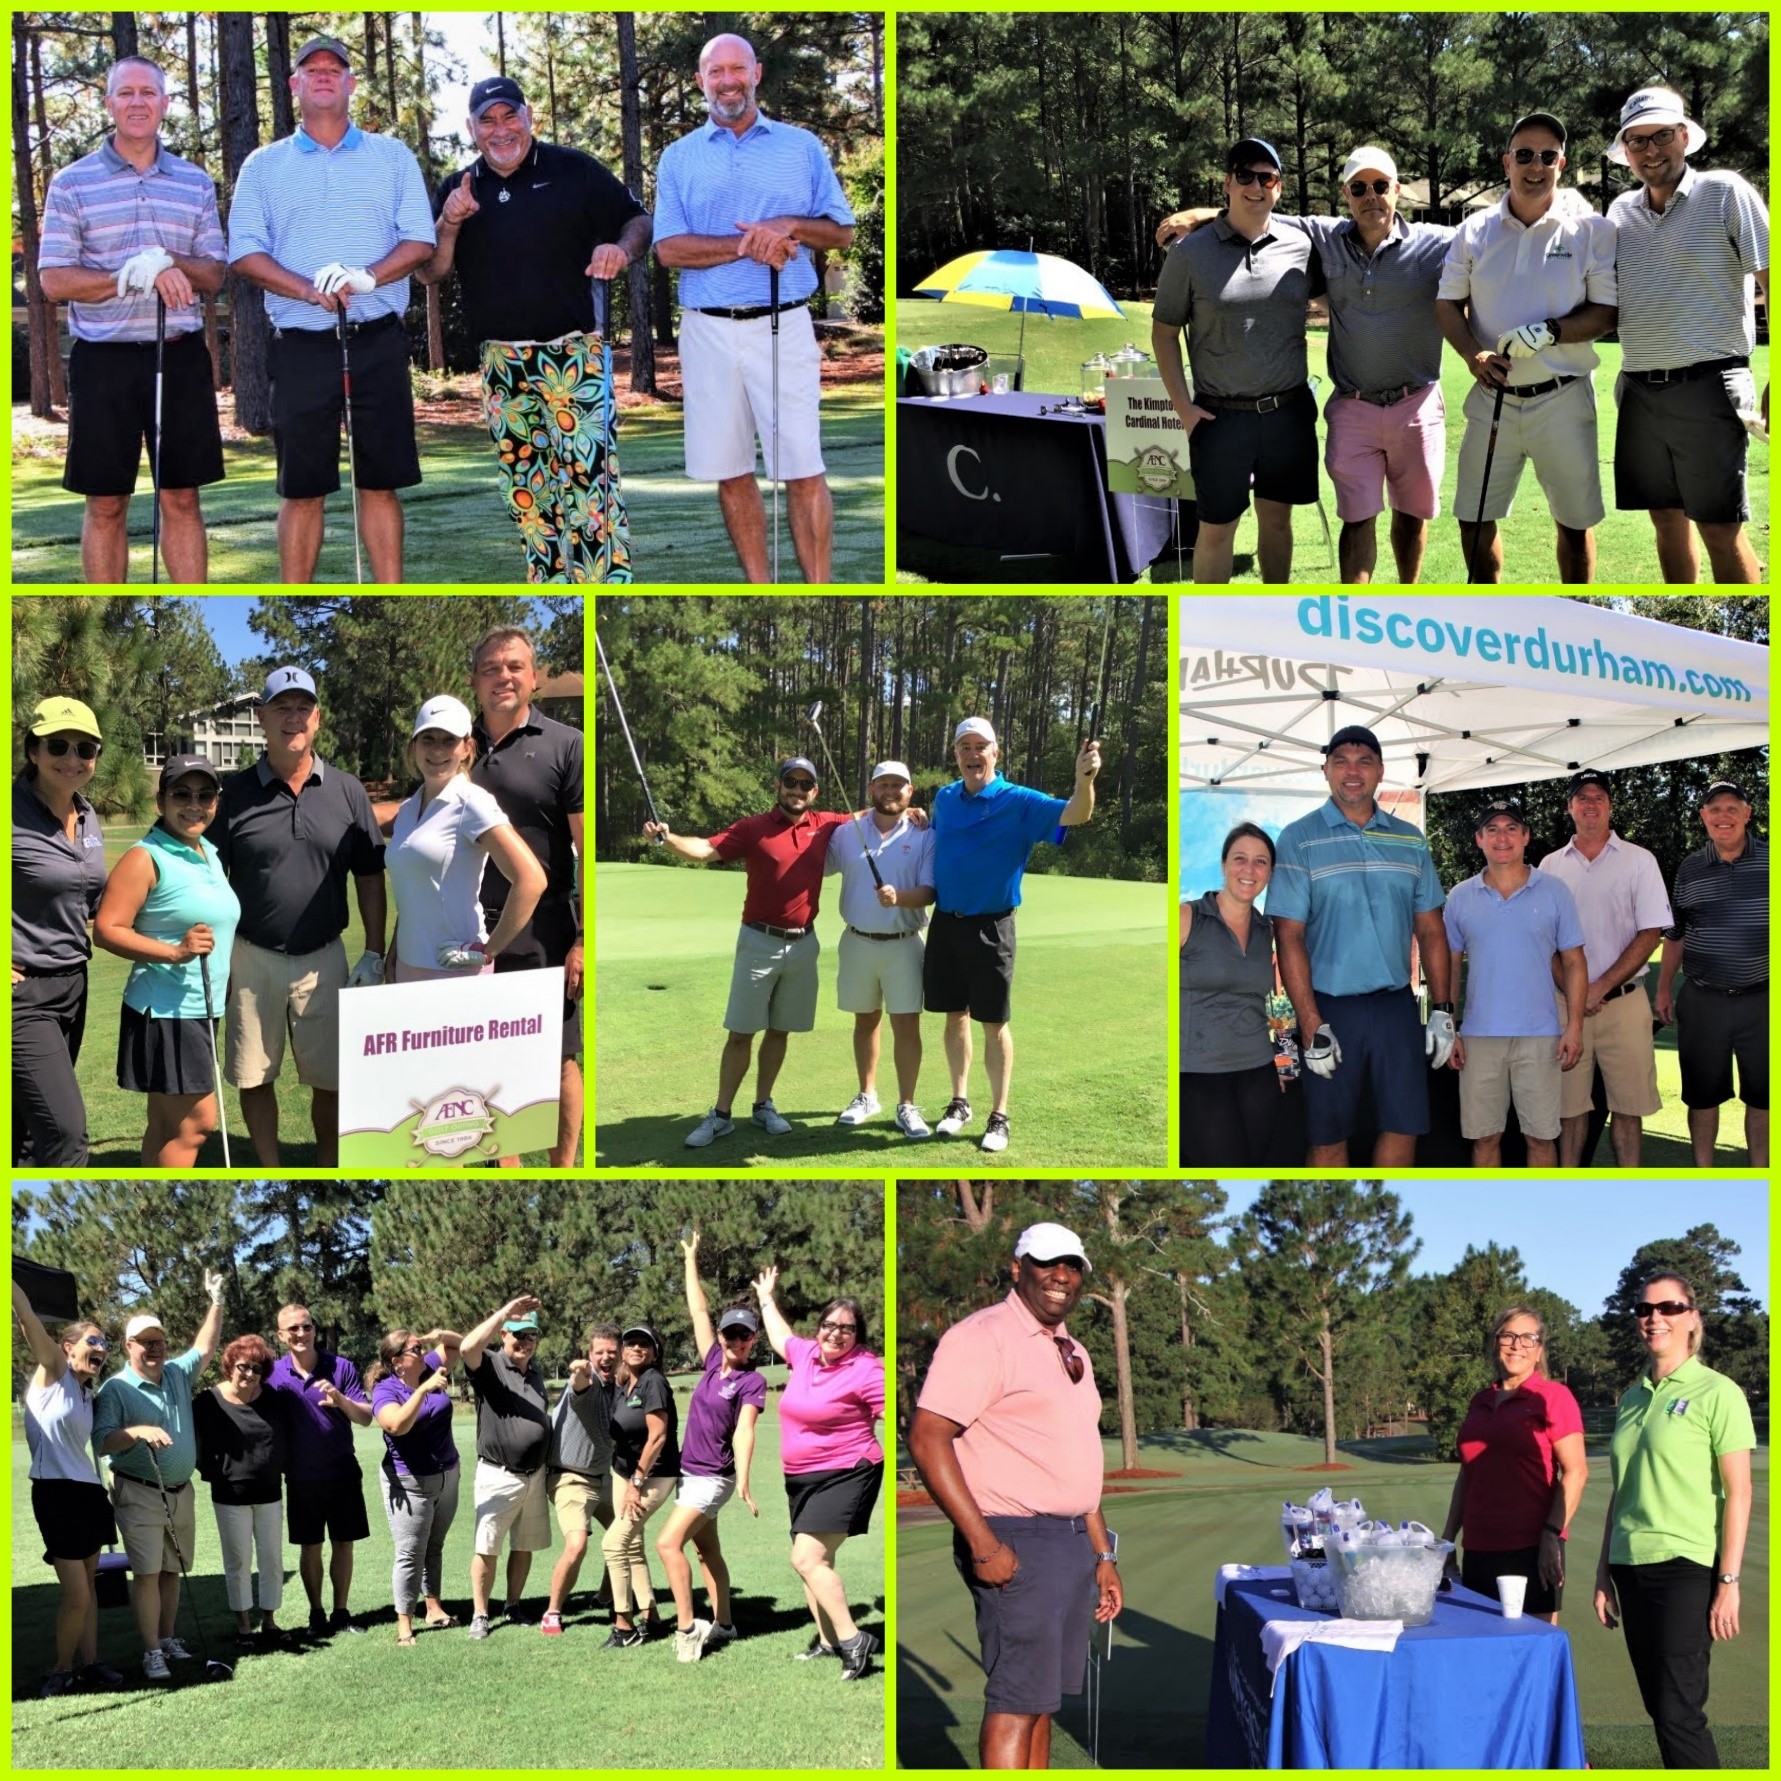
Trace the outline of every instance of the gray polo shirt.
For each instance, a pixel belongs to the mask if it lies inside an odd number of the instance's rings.
[[[92,947],[88,931],[106,880],[102,831],[93,805],[76,793],[77,831],[72,843],[48,807],[21,773],[14,783],[12,853],[12,965],[20,971],[55,972],[73,970],[91,960]]]
[[[1305,330],[1307,300],[1324,292],[1322,265],[1305,230],[1274,226],[1256,242],[1248,242],[1223,214],[1175,244],[1163,265],[1152,320],[1187,330],[1187,356],[1196,395],[1240,399],[1282,393],[1306,384],[1308,375]]]
[[[534,1358],[521,1370],[499,1348],[484,1349],[481,1364],[465,1373],[476,1400],[478,1459],[512,1472],[529,1474],[544,1468],[551,1442],[550,1417],[543,1374]]]
[[[384,844],[360,780],[315,758],[312,773],[298,797],[274,774],[264,754],[255,765],[231,776],[223,785],[218,817],[209,834],[242,907],[238,936],[263,949],[299,956],[325,947],[344,932],[348,922],[347,877],[381,877]]]
[[[553,1411],[549,1463],[552,1469],[570,1470],[595,1477],[606,1475],[611,1469],[612,1443],[610,1429],[612,1390],[595,1375],[585,1392],[566,1388]]]

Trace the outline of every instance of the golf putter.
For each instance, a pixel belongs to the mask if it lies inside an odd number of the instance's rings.
[[[336,317],[342,357],[344,423],[348,451],[352,509],[352,521],[357,582],[363,585],[362,543],[359,526],[359,493],[356,478],[356,457],[354,443],[346,292],[342,291]]]
[[[161,537],[161,447],[166,305],[157,288],[156,295],[156,331],[153,404],[154,447],[151,456],[151,470],[153,486],[153,509],[151,523],[151,583],[158,583],[159,577]]]
[[[777,266],[769,265],[769,293],[771,348],[771,472],[773,487],[772,581],[777,586],[780,580],[780,495],[779,472],[779,292],[780,271]]]
[[[1480,490],[1478,512],[1475,522],[1473,545],[1467,560],[1467,585],[1475,582],[1476,559],[1481,540],[1481,531],[1491,469],[1494,458],[1506,385],[1499,385],[1496,391],[1484,469]]]
[[[204,1662],[204,1679],[210,1682],[227,1682],[234,1678],[234,1666],[211,1655],[201,1619],[191,1587],[190,1577],[154,1447],[148,1447],[148,1452],[161,1498],[169,1536],[175,1548],[185,1598],[190,1605]]]
[[[604,473],[604,517],[609,550],[613,524],[613,493],[616,470],[613,395],[613,363],[609,329],[611,280],[596,278],[591,281],[596,330],[601,340],[603,400],[602,433],[602,457]]]
[[[616,686],[596,627],[595,633],[596,651],[616,713],[642,787],[652,822],[660,823],[661,819],[653,800],[637,749],[627,723]],[[666,845],[661,836],[652,837],[656,846]]]
[[[805,714],[806,719],[817,735],[833,783],[839,784],[839,776],[820,725],[822,702],[816,700]],[[852,821],[860,831],[862,850],[876,886],[883,889],[884,881],[871,851],[867,833],[856,814]]]
[[[218,1105],[219,1130],[221,1134],[226,1169],[231,1166],[225,1104],[217,1048],[208,954],[199,954],[205,1009],[206,1024],[213,1065],[213,1083]]]

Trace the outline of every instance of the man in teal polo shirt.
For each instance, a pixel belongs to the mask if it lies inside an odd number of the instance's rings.
[[[1444,897],[1424,836],[1410,824],[1379,809],[1374,798],[1383,776],[1383,757],[1376,735],[1360,725],[1339,729],[1324,752],[1330,801],[1281,830],[1267,909],[1274,924],[1282,980],[1294,1007],[1304,1050],[1309,1166],[1345,1165],[1370,1085],[1377,1133],[1372,1162],[1377,1166],[1411,1166],[1416,1137],[1429,1130],[1426,1065],[1435,1070],[1445,1066],[1455,1040],[1448,940],[1440,912]],[[1433,1004],[1424,1030],[1409,981],[1412,939],[1419,946]]]
[[[188,1352],[169,1359],[166,1333],[158,1318],[146,1312],[131,1318],[125,1329],[126,1367],[103,1382],[94,1404],[93,1444],[96,1454],[110,1458],[114,1512],[129,1561],[131,1602],[144,1650],[143,1673],[147,1681],[170,1681],[168,1662],[192,1656],[174,1634],[183,1557],[188,1570],[195,1547],[195,1514],[190,1480],[198,1461],[192,1414],[192,1384],[210,1362],[220,1334],[223,1275],[206,1270],[204,1283],[211,1305]]]
[[[1087,822],[1095,810],[1094,781],[1100,766],[1099,742],[1089,737],[1076,758],[1074,794],[1067,802],[1007,781],[997,773],[998,747],[993,727],[985,718],[967,717],[955,729],[954,752],[962,779],[937,791],[932,812],[936,901],[923,967],[923,1007],[946,1016],[944,1037],[953,1095],[935,1130],[944,1137],[958,1134],[973,1118],[966,1087],[972,1057],[970,1023],[975,1018],[984,1028],[985,1064],[994,1103],[979,1148],[993,1153],[1005,1149],[1009,1138],[1007,1104],[1013,1057],[1010,1011],[1015,942],[1013,912],[1021,901],[1020,884],[1031,847],[1055,830]]]

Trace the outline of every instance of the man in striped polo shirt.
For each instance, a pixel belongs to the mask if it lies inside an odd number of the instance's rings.
[[[39,267],[45,296],[53,303],[68,303],[73,346],[69,366],[70,423],[63,487],[85,497],[81,550],[84,582],[122,584],[128,573],[128,515],[145,441],[153,454],[157,300],[166,306],[160,469],[162,541],[170,581],[201,584],[207,577],[207,547],[198,489],[224,476],[212,367],[197,293],[214,294],[222,285],[224,245],[213,181],[202,170],[168,152],[158,137],[169,104],[161,70],[146,60],[130,56],[110,69],[104,103],[116,129],[101,147],[56,174],[47,193]]]
[[[793,542],[806,583],[830,581],[833,517],[820,440],[820,356],[807,306],[817,280],[809,248],[844,250],[852,244],[854,217],[825,150],[814,134],[760,114],[754,96],[763,71],[750,44],[727,34],[710,40],[700,53],[698,82],[708,107],[708,124],[668,146],[657,173],[656,252],[661,265],[682,269],[680,338],[688,476],[717,483],[723,518],[747,580],[761,584],[770,578],[765,509],[754,475],[756,434],[768,475],[785,482]],[[777,463],[773,461],[772,331],[769,268],[781,271]]]
[[[1702,795],[1700,815],[1709,841],[1679,863],[1671,900],[1676,923],[1665,931],[1655,1004],[1659,1019],[1676,1021],[1683,1093],[1695,1166],[1712,1167],[1721,1105],[1732,1097],[1734,1057],[1745,1114],[1745,1140],[1751,1166],[1768,1167],[1768,877],[1766,845],[1750,831],[1751,803],[1741,786],[1720,779]],[[1681,992],[1673,992],[1674,980],[1686,953],[1687,973]]]
[[[362,538],[377,582],[398,583],[403,579],[403,515],[396,491],[422,481],[415,439],[405,322],[410,273],[431,258],[436,236],[424,183],[412,151],[392,138],[365,132],[349,121],[350,100],[356,84],[344,43],[317,37],[299,49],[290,83],[301,121],[294,134],[257,149],[242,166],[231,207],[228,256],[236,273],[264,289],[272,337],[272,421],[278,469],[280,580],[292,584],[312,581],[322,541],[325,497],[338,491],[344,388],[335,314],[346,307],[353,390],[353,433]]]
[[[1687,160],[1707,139],[1675,92],[1652,86],[1629,96],[1608,159],[1631,166],[1642,186],[1615,199],[1607,214],[1617,230],[1617,267],[1623,364],[1615,455],[1616,508],[1648,510],[1655,528],[1660,568],[1667,583],[1695,583],[1700,571],[1694,531],[1699,531],[1717,582],[1756,583],[1762,572],[1742,527],[1750,516],[1746,480],[1746,422],[1759,412],[1749,361],[1756,340],[1751,278],[1768,293],[1769,217],[1762,198],[1737,172],[1694,170]],[[1766,385],[1759,413],[1767,420]]]

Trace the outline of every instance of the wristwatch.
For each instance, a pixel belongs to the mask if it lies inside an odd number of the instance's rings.
[[[1113,1552],[1095,1552],[1096,1563],[1104,1563],[1113,1564],[1117,1569],[1117,1559]]]
[[[1454,1011],[1456,1005],[1451,1001],[1437,1001],[1430,1004],[1430,1012],[1444,1012],[1451,1015]]]
[[[1739,1574],[1720,1574],[1717,1580],[1721,1584],[1739,1584]]]

